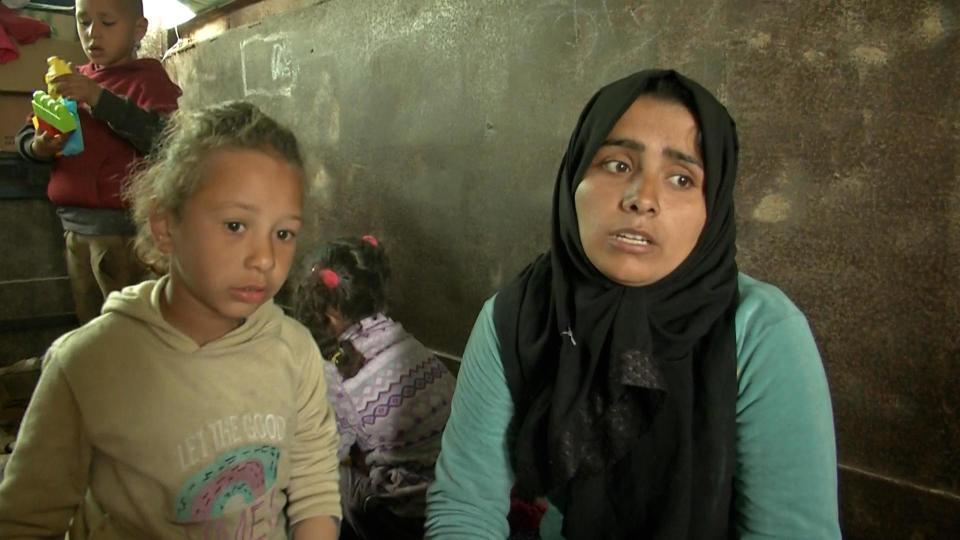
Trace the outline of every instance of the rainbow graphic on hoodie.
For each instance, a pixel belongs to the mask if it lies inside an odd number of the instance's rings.
[[[192,477],[180,491],[175,503],[175,518],[177,522],[184,523],[205,521],[216,518],[237,498],[242,499],[233,503],[251,504],[259,497],[266,493],[275,484],[280,450],[276,447],[264,445],[254,445],[234,449],[219,456],[215,461]]]

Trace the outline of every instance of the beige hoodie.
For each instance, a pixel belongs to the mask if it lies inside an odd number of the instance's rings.
[[[26,413],[15,450],[0,486],[0,539],[62,535],[78,507],[88,518],[89,538],[267,538],[284,539],[287,526],[312,516],[340,516],[336,453],[338,442],[333,414],[325,396],[321,357],[308,331],[270,302],[260,307],[244,324],[217,340],[200,347],[162,319],[158,306],[165,278],[129,287],[108,297],[100,317],[58,339],[47,352],[42,376]]]

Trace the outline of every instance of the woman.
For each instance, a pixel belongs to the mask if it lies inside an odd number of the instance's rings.
[[[465,351],[456,392],[428,500],[428,538],[505,538],[510,489],[514,484],[523,497],[546,496],[551,504],[539,528],[542,538],[710,538],[765,536],[797,538],[838,538],[835,447],[831,407],[821,360],[804,316],[779,289],[737,272],[733,192],[737,161],[736,127],[723,106],[700,85],[672,71],[642,71],[604,87],[588,102],[572,135],[555,185],[551,249],[483,307]]]

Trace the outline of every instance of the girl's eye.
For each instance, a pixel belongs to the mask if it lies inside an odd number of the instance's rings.
[[[245,230],[245,226],[241,223],[236,221],[227,221],[224,225],[228,231],[235,233],[241,232]]]
[[[685,175],[681,175],[677,174],[679,175],[674,175],[669,178],[669,181],[678,187],[683,188],[689,188],[694,186],[695,184],[694,180],[690,177]]]
[[[601,163],[601,167],[608,172],[619,174],[626,173],[630,171],[630,166],[624,162],[619,160],[614,159],[610,159]]]
[[[281,230],[277,232],[277,238],[283,241],[288,241],[294,239],[296,236],[296,232],[289,230]]]
[[[91,23],[91,21],[87,20],[78,20],[79,24],[84,27],[86,27],[90,25]]]

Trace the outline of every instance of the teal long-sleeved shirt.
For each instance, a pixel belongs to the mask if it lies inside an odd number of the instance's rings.
[[[736,455],[732,516],[739,538],[840,539],[838,514],[836,452],[831,402],[822,362],[805,316],[778,288],[740,273],[739,280],[740,303],[735,318],[737,350]],[[509,492],[515,480],[509,460],[508,427],[514,408],[504,374],[493,319],[494,297],[485,303],[474,326],[463,357],[449,419],[442,440],[442,449],[436,464],[436,479],[427,493],[427,539],[505,539],[508,535]],[[543,540],[561,539],[562,518],[560,511],[551,504],[540,526]]]

